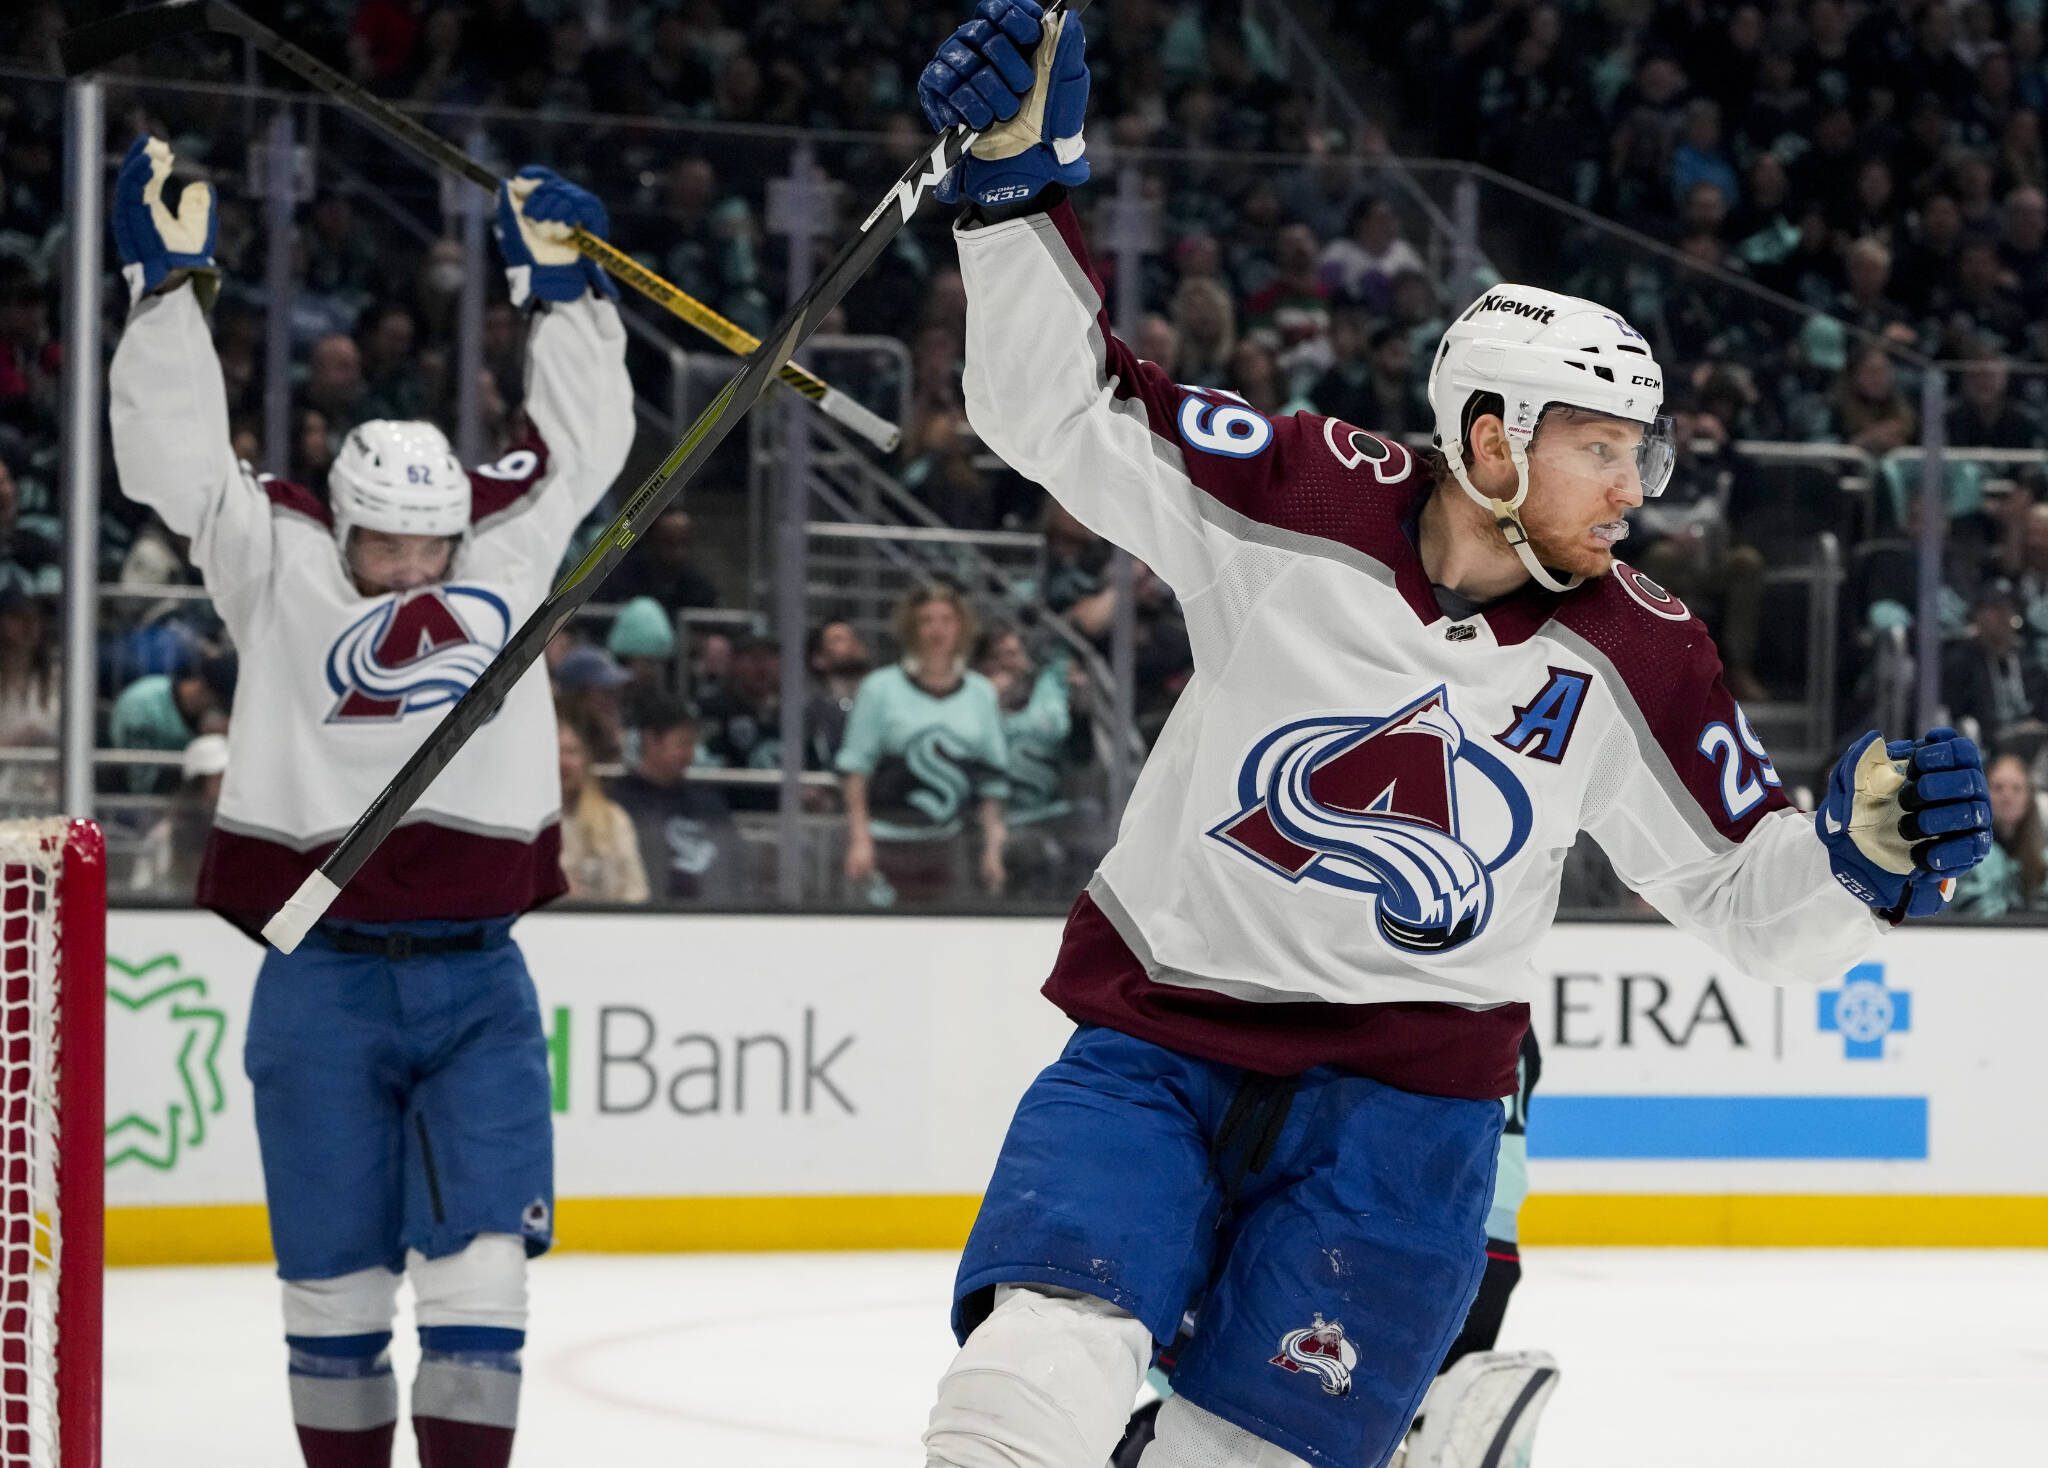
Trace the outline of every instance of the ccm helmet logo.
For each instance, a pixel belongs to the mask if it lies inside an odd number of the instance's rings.
[[[1495,311],[1504,311],[1543,325],[1552,324],[1556,309],[1489,293],[1470,311],[1465,319],[1469,320],[1479,314]]]
[[[1655,387],[1661,386],[1660,379],[1651,376],[1635,375],[1632,379],[1632,385]]]

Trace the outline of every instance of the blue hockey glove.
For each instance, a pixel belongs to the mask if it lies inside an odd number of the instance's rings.
[[[123,274],[131,291],[131,304],[162,285],[175,271],[200,272],[194,283],[208,299],[219,283],[213,252],[218,228],[210,185],[196,182],[183,186],[175,212],[163,202],[163,189],[175,161],[168,144],[145,134],[134,141],[124,158],[115,182],[112,223]]]
[[[1090,177],[1083,134],[1089,86],[1083,29],[1079,18],[1061,14],[1046,20],[1035,0],[977,0],[976,18],[954,31],[919,77],[918,90],[924,113],[936,132],[963,125],[980,132],[971,150],[936,192],[941,202],[957,202],[962,193],[983,205],[1014,205],[1033,198],[1051,182],[1074,187]]]
[[[1836,763],[1815,822],[1838,882],[1893,922],[1939,912],[1953,890],[1953,880],[1984,860],[1992,840],[1988,790],[1977,745],[1948,728],[1936,728],[1918,741],[1883,742],[1875,731],[1860,738]]]
[[[608,215],[601,201],[593,194],[540,166],[528,166],[500,186],[494,235],[505,264],[512,305],[523,305],[530,297],[559,303],[578,299],[589,289],[616,300],[617,287],[599,266],[582,255],[568,242],[573,228],[580,227],[601,238],[608,232]]]

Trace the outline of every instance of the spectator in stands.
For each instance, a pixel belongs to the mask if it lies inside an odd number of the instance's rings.
[[[1269,415],[1281,415],[1306,404],[1293,403],[1290,384],[1273,352],[1261,342],[1248,337],[1240,342],[1233,356],[1226,378],[1227,385],[1256,410]]]
[[[54,433],[63,348],[49,329],[50,290],[28,265],[15,259],[0,259],[0,423],[9,423],[29,432]]]
[[[1993,502],[1992,511],[2000,526],[2000,541],[1993,559],[1993,570],[2011,582],[2027,627],[2026,636],[2030,656],[2048,667],[2048,505],[2037,501],[2032,490],[2038,479],[2023,475],[2006,495]]]
[[[1676,470],[1664,493],[1631,514],[1630,560],[1708,619],[1723,661],[1725,680],[1737,700],[1754,701],[1768,696],[1754,669],[1760,639],[1765,563],[1753,546],[1736,542],[1728,517],[1732,485],[1739,467],[1727,452],[1732,436],[1728,424],[1741,410],[1742,386],[1712,382],[1719,374],[1702,372],[1710,384],[1699,389],[1700,406],[1675,414],[1677,442],[1682,446]]]
[[[417,322],[409,306],[393,300],[364,313],[359,351],[366,386],[359,405],[363,419],[418,419],[427,415],[428,401],[425,385],[420,374],[416,348]]]
[[[319,197],[308,212],[299,236],[304,253],[304,284],[310,292],[333,298],[351,318],[363,307],[381,284],[381,267],[374,235],[356,214],[350,197],[344,192],[328,192]]]
[[[1952,277],[1964,238],[1963,216],[1953,195],[1943,190],[1925,198],[1911,224],[1908,243],[1897,252],[1891,285],[1901,304],[1914,314],[1927,314],[1933,307],[1933,295],[1942,282]]]
[[[1985,919],[2048,908],[2048,845],[2040,805],[2027,762],[2016,753],[2003,752],[1992,758],[1986,771],[1993,822],[1994,845],[1984,862],[1960,879],[1949,910],[1958,916]]]
[[[38,574],[47,569],[54,573],[59,563],[61,528],[50,515],[23,514],[22,487],[5,455],[0,453],[0,577],[27,583],[37,580]]]
[[[2010,364],[2001,356],[1988,350],[1961,374],[1959,399],[1947,416],[1947,441],[1953,448],[2036,449],[2043,445],[2043,424],[2032,409],[2012,398],[2010,391]]]
[[[640,903],[649,900],[649,885],[632,819],[623,808],[605,794],[600,781],[591,772],[590,748],[572,721],[558,714],[558,764],[562,794],[561,859],[570,901]]]
[[[1063,648],[1038,665],[1018,627],[1001,623],[982,635],[975,646],[974,665],[996,691],[1007,746],[1009,795],[1005,803],[1005,863],[1010,893],[1059,901],[1070,896],[1081,864],[1092,865],[1104,848],[1099,832],[1083,832],[1072,819],[1079,808],[1065,787],[1075,765],[1075,725],[1069,700],[1074,663]]]
[[[646,700],[636,715],[637,756],[633,767],[613,784],[612,796],[631,818],[656,902],[727,899],[737,894],[743,879],[736,867],[740,847],[730,808],[716,786],[689,781],[687,774],[698,756],[699,724],[694,710],[682,699],[663,697]]]
[[[650,694],[671,692],[676,645],[675,627],[671,616],[653,597],[639,596],[627,601],[620,609],[607,634],[606,649],[630,675],[624,698],[629,713],[635,701]]]
[[[1375,335],[1370,314],[1361,307],[1343,304],[1333,313],[1330,339],[1332,362],[1307,393],[1317,412],[1360,426],[1371,422],[1378,405],[1372,389],[1374,366],[1371,344]]]
[[[1942,355],[1962,355],[1972,340],[1987,339],[2000,351],[2015,351],[2024,347],[2030,323],[2016,295],[2007,285],[1995,240],[1979,237],[1965,240],[1957,252],[1954,276],[1934,291],[1930,305],[1941,329],[1949,335]]]
[[[2012,189],[2006,197],[1999,256],[2025,311],[2038,318],[2048,303],[2048,196],[2040,185],[2031,183]]]
[[[1350,233],[1350,223],[1362,198],[1357,157],[1341,129],[1320,127],[1311,130],[1306,139],[1307,158],[1303,165],[1290,173],[1283,188],[1283,205],[1290,216],[1306,224],[1319,239]]]
[[[1682,133],[1671,153],[1671,189],[1674,200],[1685,201],[1697,184],[1705,183],[1713,185],[1726,203],[1733,204],[1740,196],[1739,177],[1723,146],[1721,109],[1716,103],[1705,98],[1696,98],[1686,107]]]
[[[557,706],[560,716],[573,724],[583,738],[593,761],[608,764],[618,761],[623,753],[625,689],[633,682],[630,674],[604,649],[581,645],[567,652],[553,672]]]
[[[2023,641],[2025,626],[2017,593],[2010,583],[2000,579],[1987,582],[1975,598],[1972,615],[1973,637],[1953,644],[1942,658],[1942,694],[1952,722],[1987,746],[2040,737],[2044,733],[2043,718],[2048,715],[2048,675],[2030,654]]]
[[[1237,342],[1234,301],[1225,286],[1213,277],[1184,277],[1175,291],[1170,310],[1172,322],[1178,333],[1181,379],[1198,385],[1216,385],[1225,381]]]
[[[730,675],[719,689],[703,695],[698,704],[703,730],[700,762],[713,767],[740,770],[778,770],[781,763],[781,643],[770,637],[753,637],[741,643],[733,652]],[[734,789],[730,801],[737,810],[774,810],[780,802],[778,787],[749,785]]]
[[[1331,293],[1343,300],[1361,303],[1382,316],[1392,308],[1393,283],[1405,272],[1422,272],[1427,268],[1420,254],[1401,236],[1399,219],[1392,205],[1384,197],[1372,197],[1354,205],[1342,236],[1322,248],[1318,264],[1320,276]]]
[[[116,697],[110,717],[109,740],[113,748],[134,750],[183,751],[199,734],[224,732],[233,694],[235,667],[231,657],[208,656],[188,661],[171,674],[148,674],[133,681]],[[131,792],[144,793],[171,788],[173,782],[165,773],[176,766],[137,766],[130,769],[126,783]]]
[[[334,459],[337,443],[326,415],[316,408],[301,407],[292,414],[292,435],[285,477],[291,481],[308,487],[319,493],[325,485],[327,472]]]
[[[1918,427],[1917,415],[1898,386],[1890,355],[1877,346],[1867,345],[1857,348],[1829,396],[1829,436],[1879,455],[1913,441]]]
[[[690,643],[689,664],[690,678],[688,691],[692,699],[700,702],[717,694],[729,681],[734,651],[734,639],[728,634],[714,629],[693,634]]]
[[[16,566],[0,566],[0,751],[17,749],[50,749],[57,744],[61,715],[61,692],[47,611]],[[0,797],[12,800],[39,800],[55,794],[55,764],[13,762],[0,752]]]
[[[835,619],[813,629],[806,642],[806,664],[811,680],[811,695],[806,717],[806,734],[811,749],[806,766],[831,769],[844,738],[845,729],[860,683],[872,669],[872,657],[865,642],[851,622]]]
[[[947,406],[926,412],[917,426],[913,442],[915,452],[901,472],[901,482],[947,524],[963,529],[992,529],[997,525],[996,484],[974,463],[978,442],[970,432],[964,412]]]
[[[976,632],[973,611],[956,588],[938,583],[913,592],[896,608],[894,631],[903,657],[862,680],[836,761],[849,825],[844,874],[851,892],[876,905],[941,901],[963,896],[973,875],[984,892],[999,895],[1005,886],[1003,802],[1008,798],[1008,751],[995,690],[986,678],[965,665]],[[965,849],[970,813],[979,832],[973,861]]]
[[[230,750],[225,733],[206,733],[195,738],[185,747],[179,768],[179,785],[164,811],[139,840],[128,884],[131,891],[190,902],[194,898],[200,864],[212,825]]]
[[[1329,290],[1315,269],[1315,237],[1307,225],[1292,223],[1281,228],[1274,243],[1274,275],[1268,284],[1245,298],[1245,337],[1270,351],[1289,380],[1299,376],[1311,381],[1329,365]]]
[[[1157,313],[1148,313],[1141,322],[1133,346],[1139,357],[1160,367],[1172,380],[1179,381],[1181,376],[1179,362],[1179,334],[1172,322]]]
[[[623,601],[649,596],[670,614],[694,608],[715,608],[719,603],[718,588],[698,564],[694,552],[694,524],[688,511],[673,505],[659,515],[643,541],[620,564],[606,583],[606,595]]]
[[[365,417],[362,411],[365,388],[360,350],[351,336],[334,332],[315,341],[308,354],[306,379],[300,397],[301,405],[321,412],[330,431],[338,438]]]
[[[1892,253],[1880,239],[1867,235],[1852,243],[1844,257],[1847,286],[1834,301],[1831,312],[1845,324],[1910,348],[1918,339],[1904,309],[1888,294],[1892,272]]]

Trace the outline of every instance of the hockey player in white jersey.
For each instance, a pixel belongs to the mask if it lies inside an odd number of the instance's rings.
[[[253,473],[232,455],[223,384],[203,308],[217,282],[210,194],[193,183],[171,208],[163,193],[173,158],[161,141],[138,139],[115,182],[114,227],[134,305],[110,369],[113,442],[121,486],[183,536],[241,653],[227,776],[199,878],[199,900],[254,936],[544,597],[573,531],[621,469],[635,431],[622,328],[606,280],[560,241],[570,224],[605,229],[599,201],[542,169],[525,169],[500,195],[497,232],[515,303],[533,308],[523,440],[495,463],[466,471],[433,424],[377,421],[352,429],[329,471],[328,496]],[[517,915],[561,893],[556,745],[546,674],[537,668],[520,681],[293,955],[267,954],[253,1000],[245,1063],[253,1083],[272,1237],[281,1278],[292,1413],[308,1468],[386,1468],[399,1402],[387,1351],[401,1275],[412,1282],[423,1357],[409,1399],[421,1462],[433,1468],[503,1468],[514,1440],[526,1314],[526,1261],[552,1243],[550,1090],[536,994],[510,930]]]
[[[1515,285],[1487,292],[1450,326],[1429,370],[1440,456],[1316,415],[1265,416],[1226,393],[1176,384],[1113,337],[1068,192],[1087,181],[1085,44],[1076,18],[1045,20],[1031,0],[985,0],[920,78],[930,122],[982,130],[949,187],[967,204],[955,232],[969,302],[964,397],[980,436],[1094,530],[1147,562],[1182,599],[1196,670],[1134,789],[1116,844],[1073,909],[1046,992],[1080,1028],[1019,1104],[959,1270],[953,1324],[964,1346],[941,1382],[925,1436],[929,1464],[954,1468],[1099,1468],[1117,1439],[1151,1350],[1171,1339],[1191,1297],[1204,1303],[1144,1468],[1383,1464],[1402,1438],[1476,1291],[1498,1141],[1535,978],[1530,953],[1553,917],[1564,855],[1584,829],[1637,892],[1752,975],[1777,983],[1826,982],[1859,958],[1889,922],[1939,909],[1946,881],[1984,855],[1990,815],[1976,749],[1947,730],[1893,746],[1867,734],[1838,763],[1818,818],[1791,809],[1769,758],[1725,686],[1708,633],[1678,600],[1615,558],[1631,509],[1663,487],[1673,457],[1657,361],[1641,335],[1601,305]]]

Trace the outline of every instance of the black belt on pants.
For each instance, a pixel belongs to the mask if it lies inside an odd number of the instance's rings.
[[[395,961],[453,953],[481,951],[486,945],[488,934],[483,926],[441,934],[418,934],[402,931],[382,933],[322,925],[320,931],[336,949],[346,953],[377,956]]]

